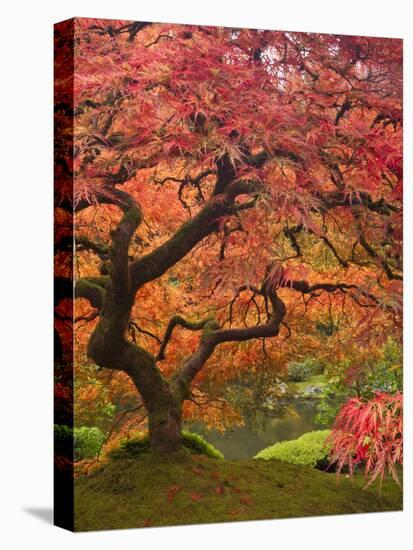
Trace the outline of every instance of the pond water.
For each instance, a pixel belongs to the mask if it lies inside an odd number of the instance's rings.
[[[224,433],[213,430],[208,430],[205,425],[199,422],[191,424],[188,429],[199,433],[209,442],[224,454],[225,458],[229,460],[238,460],[251,458],[264,448],[280,441],[295,439],[307,432],[324,428],[315,422],[316,410],[316,400],[296,398],[290,404],[290,411],[282,418],[275,418],[262,415],[258,424],[250,422],[245,418],[245,425],[233,429]]]

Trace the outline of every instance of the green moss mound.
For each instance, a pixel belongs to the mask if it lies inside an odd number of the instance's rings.
[[[131,438],[123,440],[118,448],[112,450],[109,455],[113,460],[130,459],[135,459],[142,455],[150,452],[150,441],[147,433],[140,432]],[[222,460],[224,459],[224,455],[211,444],[206,441],[202,436],[196,433],[183,430],[182,433],[183,446],[192,454],[198,454],[205,455],[211,458]]]
[[[402,494],[397,485],[390,479],[385,479],[380,496],[377,483],[364,490],[365,479],[357,474],[352,480],[343,475],[338,477],[309,467],[272,460],[225,461],[187,453],[176,460],[161,459],[150,454],[143,454],[136,459],[111,461],[98,470],[75,479],[75,530],[80,531],[145,527],[283,518],[400,510],[402,506]]]
[[[329,447],[326,443],[326,437],[330,434],[330,430],[321,430],[307,433],[295,440],[285,441],[279,442],[260,451],[254,458],[268,460],[275,459],[293,464],[303,465],[313,467],[320,469],[326,469],[329,465]]]

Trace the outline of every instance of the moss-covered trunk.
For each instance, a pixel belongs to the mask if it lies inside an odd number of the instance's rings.
[[[182,411],[180,406],[176,405],[165,404],[162,406],[157,405],[154,411],[150,412],[148,416],[148,422],[151,450],[158,454],[169,454],[174,453],[180,450],[182,446],[182,436],[181,432],[182,426]]]
[[[101,367],[124,372],[131,378],[148,413],[149,433],[152,450],[159,454],[169,454],[179,451],[182,445],[182,403],[188,396],[191,383],[218,345],[225,342],[277,336],[282,319],[286,312],[285,305],[265,279],[261,289],[254,289],[254,293],[262,296],[271,303],[273,311],[267,323],[252,327],[221,329],[219,323],[212,318],[190,322],[177,315],[170,320],[156,357],[135,341],[131,342],[127,338],[131,315],[137,292],[144,284],[159,277],[184,256],[201,240],[215,229],[220,216],[236,212],[234,201],[238,195],[258,191],[255,182],[239,180],[228,187],[224,201],[208,201],[201,211],[178,230],[174,236],[148,255],[129,263],[129,247],[132,237],[143,219],[140,208],[131,195],[116,188],[106,188],[107,197],[123,211],[123,215],[115,230],[111,231],[112,244],[109,248],[110,268],[106,277],[84,278],[76,283],[76,296],[87,298],[99,313],[99,320],[88,342],[88,357]],[[169,380],[165,379],[157,364],[165,355],[165,349],[177,324],[189,330],[203,330],[199,345],[179,371]],[[221,170],[218,176],[216,195],[226,186],[222,180],[233,177]]]

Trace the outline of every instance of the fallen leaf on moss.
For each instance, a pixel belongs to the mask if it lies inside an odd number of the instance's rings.
[[[166,490],[167,498],[169,502],[172,502],[176,494],[181,490],[181,486],[179,485],[172,485]]]

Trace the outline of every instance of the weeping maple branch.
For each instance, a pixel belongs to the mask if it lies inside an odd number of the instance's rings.
[[[279,285],[285,288],[290,288],[298,291],[304,294],[314,294],[315,292],[322,291],[333,293],[338,291],[344,294],[348,294],[360,307],[370,307],[377,306],[388,312],[394,312],[395,308],[382,303],[375,295],[363,289],[358,285],[345,283],[318,283],[310,286],[307,281],[300,281],[288,280]],[[373,303],[371,304],[360,302],[359,297],[363,297]]]
[[[339,206],[363,206],[374,212],[385,215],[389,215],[393,213],[401,212],[401,207],[391,204],[383,198],[375,200],[366,192],[362,192],[355,196],[350,196],[342,191],[342,181],[338,191],[324,194],[323,196],[318,196],[322,210],[326,211]],[[253,155],[246,156],[245,163],[257,168],[262,168],[268,162],[274,159],[280,158],[284,158],[295,164],[300,165],[305,169],[305,159],[296,154],[285,149],[277,148],[270,152],[263,150]],[[337,176],[337,169],[335,173]]]
[[[342,192],[333,192],[331,193],[327,193],[320,197],[319,198],[322,211],[326,211],[336,207],[343,206],[351,207],[356,206],[362,206],[374,212],[384,215],[389,215],[392,213],[397,213],[401,211],[401,208],[390,203],[382,198],[376,201],[367,193],[364,192],[352,197]]]

